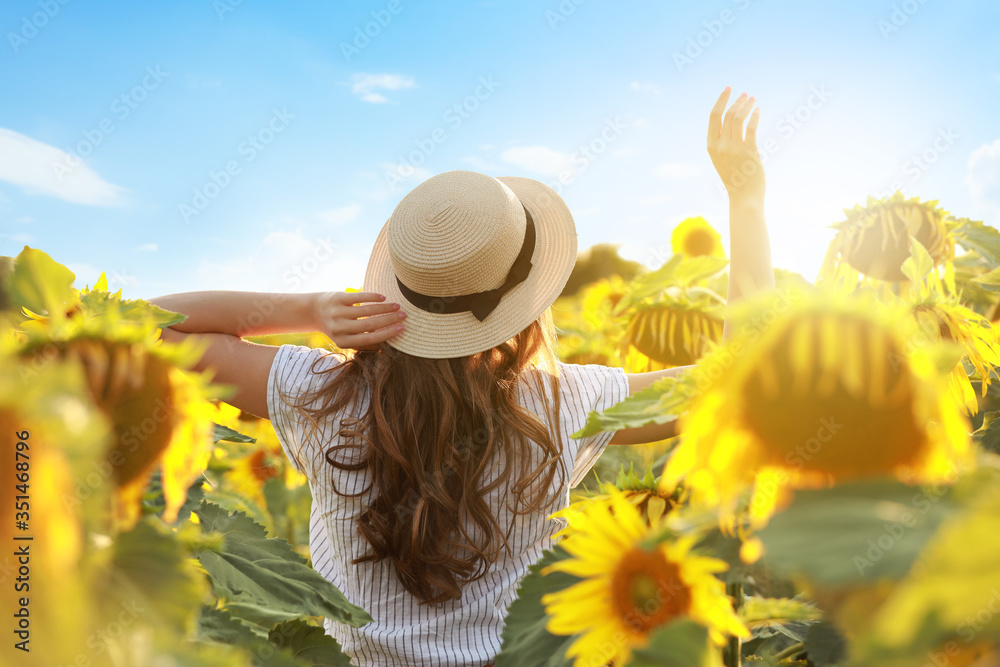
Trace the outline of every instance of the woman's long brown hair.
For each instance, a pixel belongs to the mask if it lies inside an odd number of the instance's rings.
[[[508,537],[513,526],[501,526],[486,495],[509,490],[508,503],[513,515],[548,511],[567,475],[561,459],[558,378],[555,351],[555,332],[549,310],[509,341],[475,355],[448,359],[428,359],[408,355],[382,342],[375,351],[358,351],[343,363],[321,372],[333,376],[314,391],[302,395],[293,407],[312,427],[307,442],[325,418],[340,415],[339,432],[345,443],[318,449],[328,464],[341,471],[367,470],[372,484],[355,495],[333,490],[340,496],[358,496],[372,490],[371,501],[355,519],[358,531],[371,548],[353,563],[390,559],[403,586],[423,603],[437,603],[460,597],[464,584],[482,578],[504,549],[510,552]],[[545,409],[545,419],[555,430],[553,434],[542,420],[519,403],[515,389],[531,365],[541,370],[524,390],[536,392]],[[343,414],[364,391],[371,392],[363,415]],[[551,378],[552,397],[547,396],[540,381],[543,372]],[[319,398],[318,408],[307,407]],[[347,449],[348,457],[337,456]]]

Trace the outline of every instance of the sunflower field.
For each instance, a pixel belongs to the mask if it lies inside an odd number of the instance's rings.
[[[1000,394],[995,374],[1000,362],[1000,230],[898,193],[844,211],[816,280],[776,269],[776,290],[730,304],[727,340],[723,340],[729,266],[718,233],[702,218],[691,218],[675,228],[672,257],[659,269],[595,278],[553,304],[561,357],[566,362],[620,366],[631,372],[695,365],[677,378],[666,378],[589,420],[575,437],[678,419],[680,437],[650,445],[608,447],[566,508],[551,519],[561,522],[560,541],[525,576],[509,611],[497,667],[695,667],[751,665],[992,667],[1000,664]],[[324,621],[360,626],[372,620],[310,566],[308,544],[312,500],[307,480],[286,461],[270,423],[223,403],[233,389],[191,369],[202,352],[192,340],[177,345],[161,339],[159,331],[185,317],[109,290],[104,274],[82,290],[73,287],[76,276],[41,250],[26,247],[17,257],[0,257],[1,589],[7,637],[0,664],[32,667],[307,666],[352,664],[323,628]],[[326,336],[308,333],[251,338],[254,342],[334,348]]]

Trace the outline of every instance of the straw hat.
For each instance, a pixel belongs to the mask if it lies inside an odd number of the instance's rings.
[[[364,289],[385,295],[387,301],[398,302],[407,314],[404,331],[388,340],[388,344],[405,353],[424,358],[446,358],[466,356],[495,347],[515,336],[544,312],[562,291],[574,266],[577,253],[577,234],[570,211],[560,196],[549,187],[531,178],[499,177],[459,169],[436,175],[419,184],[400,201],[376,239],[366,272]]]

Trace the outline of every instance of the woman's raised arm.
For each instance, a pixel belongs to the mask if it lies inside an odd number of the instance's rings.
[[[730,338],[734,332],[728,305],[758,291],[775,288],[769,238],[764,216],[765,177],[756,142],[756,132],[759,121],[759,108],[753,109],[755,98],[742,94],[723,116],[731,92],[728,86],[718,98],[709,116],[707,146],[710,157],[726,188],[729,197],[730,265],[727,311],[723,331],[723,340]],[[663,424],[620,430],[612,437],[611,444],[640,444],[677,436],[676,421]],[[629,394],[633,395],[663,377],[675,376],[688,370],[692,366],[681,366],[659,371],[628,374]]]

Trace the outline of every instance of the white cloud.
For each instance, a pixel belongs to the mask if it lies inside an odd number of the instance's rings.
[[[658,176],[667,180],[675,180],[688,177],[699,173],[699,169],[693,164],[681,162],[674,162],[670,163],[666,163],[655,168],[654,172]]]
[[[8,129],[0,128],[0,180],[20,186],[27,194],[42,194],[59,198],[74,203],[97,206],[122,206],[125,189],[107,182],[77,157],[70,155],[59,149]]]
[[[317,216],[320,220],[334,226],[340,225],[355,220],[361,211],[361,207],[358,203],[353,203],[343,207],[328,210],[320,212]]]
[[[970,155],[966,180],[971,195],[974,202],[991,213],[1000,214],[1000,138],[991,144],[984,144],[978,148]]]
[[[383,89],[393,91],[412,88],[417,86],[413,78],[395,74],[369,74],[359,73],[352,76],[352,92],[361,96],[362,100],[371,103],[383,103],[388,102],[388,98],[374,90]]]
[[[641,83],[637,81],[633,81],[630,83],[630,87],[633,91],[660,94],[660,88],[656,84],[650,83]]]
[[[371,248],[362,248],[342,243],[333,235],[305,236],[300,229],[290,230],[284,229],[268,233],[262,237],[256,247],[227,260],[216,257],[206,257],[198,263],[193,280],[202,289],[226,289],[273,292],[343,291],[347,287],[361,288]]]
[[[557,176],[564,171],[573,171],[572,159],[570,155],[558,152],[546,146],[529,146],[505,149],[501,154],[501,158],[505,161],[532,172],[550,176]]]
[[[148,243],[137,247],[136,250],[141,251],[154,252],[158,250],[158,245],[154,243]]]

